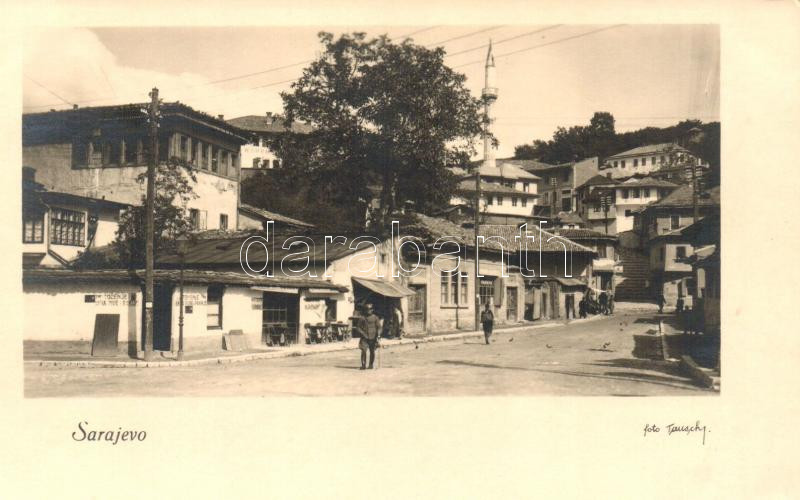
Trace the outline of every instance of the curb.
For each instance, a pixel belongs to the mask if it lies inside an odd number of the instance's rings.
[[[690,378],[700,385],[718,392],[720,389],[720,379],[711,375],[705,370],[697,365],[695,361],[688,355],[684,355],[681,357],[680,364],[681,368],[690,376]]]
[[[286,350],[207,358],[193,360],[151,361],[136,360],[126,361],[107,361],[37,360],[25,360],[23,365],[30,366],[53,367],[104,368],[151,368],[197,366],[234,363],[258,360],[305,356],[310,355],[359,349],[357,343],[349,344],[326,344],[333,347],[318,350],[306,348],[294,350]],[[389,340],[382,341],[382,348],[388,348],[401,345],[441,342],[472,338],[483,338],[483,332],[470,331],[416,338],[404,338],[397,341]],[[586,322],[601,319],[604,315],[596,315],[589,318],[556,323],[524,325],[498,329],[493,333],[512,333],[520,331],[562,327],[575,321]]]

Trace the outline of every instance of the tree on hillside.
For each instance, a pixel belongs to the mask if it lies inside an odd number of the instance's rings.
[[[380,227],[385,227],[386,216],[409,200],[421,211],[427,211],[447,203],[455,187],[455,180],[446,168],[451,166],[468,167],[476,141],[483,129],[480,100],[473,97],[465,86],[465,76],[444,65],[443,48],[429,49],[409,42],[395,43],[385,36],[368,40],[362,32],[334,38],[332,34],[323,32],[319,35],[323,48],[322,54],[306,68],[290,92],[282,93],[287,121],[300,120],[310,123],[315,129],[303,138],[304,147],[290,151],[297,143],[290,135],[276,138],[271,145],[282,160],[283,170],[291,169],[308,180],[311,188],[319,198],[329,203],[347,207],[373,199],[369,185],[379,186],[379,197],[382,208],[377,218]]]

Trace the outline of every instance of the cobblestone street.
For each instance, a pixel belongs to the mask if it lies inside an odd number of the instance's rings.
[[[25,391],[27,397],[113,396],[181,396],[390,395],[448,396],[491,395],[587,395],[610,396],[707,395],[714,394],[695,385],[673,365],[632,358],[633,335],[653,327],[644,313],[623,313],[607,318],[495,335],[491,346],[476,339],[397,346],[382,350],[379,370],[359,371],[359,350],[219,365],[155,368],[69,368],[26,366]]]

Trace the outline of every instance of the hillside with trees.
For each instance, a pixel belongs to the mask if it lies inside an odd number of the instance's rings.
[[[615,120],[610,112],[596,112],[587,126],[558,127],[551,140],[535,140],[530,144],[516,146],[514,158],[521,159],[532,159],[553,164],[565,163],[595,156],[599,157],[601,162],[609,156],[644,145],[673,142],[679,143],[710,164],[712,173],[710,181],[711,186],[719,184],[720,161],[720,122],[704,123],[698,120],[686,120],[669,127],[648,127],[633,131],[619,133],[615,132]],[[696,126],[701,132],[690,144],[685,142],[688,131]]]

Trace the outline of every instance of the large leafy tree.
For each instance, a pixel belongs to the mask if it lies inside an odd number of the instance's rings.
[[[192,228],[187,213],[186,206],[189,201],[197,197],[192,187],[196,180],[194,172],[181,160],[174,158],[159,164],[156,171],[156,191],[154,203],[154,257],[175,252],[176,239],[188,236]],[[112,246],[122,266],[129,268],[139,268],[145,266],[146,220],[146,197],[142,195],[141,204],[132,207],[121,214],[117,236]],[[136,180],[141,184],[146,184],[146,173],[141,173]]]
[[[387,217],[405,202],[413,202],[417,210],[425,212],[447,203],[457,183],[447,166],[468,167],[477,140],[483,128],[480,100],[473,97],[465,86],[465,76],[444,65],[444,49],[428,49],[408,41],[395,43],[385,36],[367,40],[362,32],[336,38],[331,33],[319,33],[323,49],[321,55],[305,69],[301,78],[282,95],[287,121],[300,120],[313,124],[314,130],[303,138],[303,146],[299,147],[292,133],[276,137],[271,144],[282,160],[282,168],[304,177],[320,199],[342,206],[354,206],[377,197],[381,207],[374,220],[378,227],[386,227]]]

